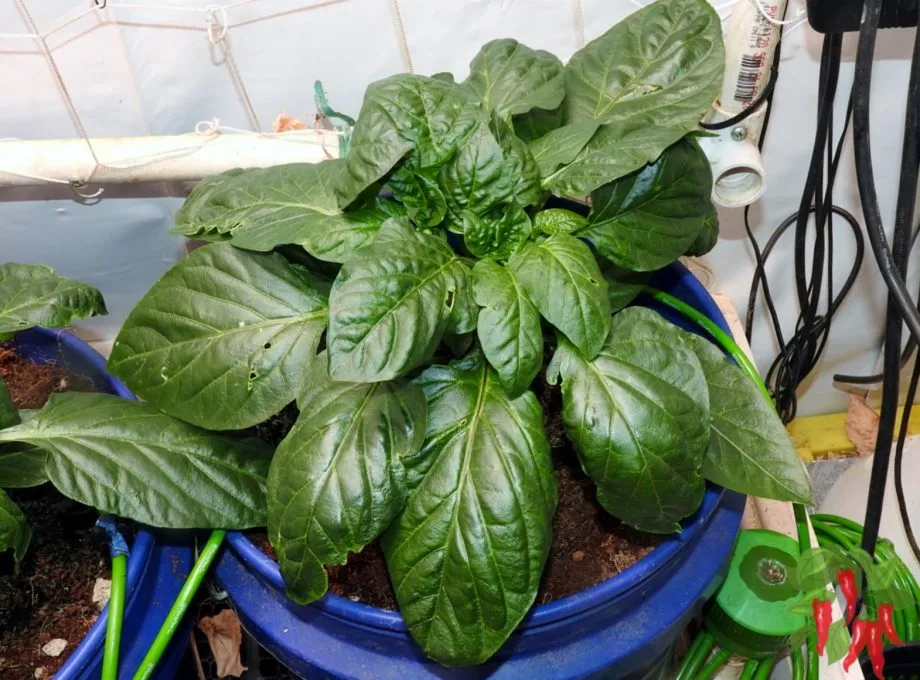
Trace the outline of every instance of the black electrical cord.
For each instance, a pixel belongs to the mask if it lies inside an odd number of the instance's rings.
[[[887,241],[875,187],[870,144],[870,110],[869,106],[873,57],[882,4],[882,0],[865,0],[864,14],[858,42],[853,89],[854,103],[854,142],[858,184],[869,241],[884,280],[898,307],[910,332],[916,340],[920,340],[920,313],[914,305],[903,278],[895,265],[891,249]]]
[[[916,200],[917,182],[920,171],[920,112],[920,17],[918,17],[918,26],[915,39],[907,97],[907,107],[904,146],[902,158],[902,172],[899,194],[898,216],[905,220],[912,220]],[[895,454],[895,468],[894,472],[896,496],[900,515],[909,544],[916,559],[920,562],[920,546],[913,531],[905,498],[902,467],[904,446],[907,438],[910,415],[920,379],[920,357],[914,364],[903,410]],[[906,256],[904,269],[906,273]],[[915,239],[918,230],[914,234]]]
[[[904,141],[892,248],[888,244],[879,208],[873,174],[869,132],[870,114],[869,105],[872,65],[883,0],[866,0],[857,50],[853,90],[854,96],[854,142],[858,185],[870,243],[889,292],[888,296],[881,412],[871,474],[861,547],[872,555],[877,541],[895,423],[899,389],[901,324],[903,318],[915,339],[920,337],[920,314],[907,292],[903,276],[906,269],[910,235],[920,167],[920,113],[916,110],[920,100],[920,36],[916,37],[908,93],[907,118]]]
[[[756,99],[747,107],[736,115],[722,121],[711,123],[699,122],[700,127],[706,130],[714,131],[728,128],[742,122],[753,114],[763,105],[769,106],[773,95],[778,76],[778,45],[775,53],[768,82],[764,89]]]
[[[835,382],[851,385],[875,385],[883,380],[884,374],[882,373],[861,376],[845,374],[836,374],[832,377]],[[909,335],[906,343],[901,353],[900,366],[902,370],[907,366],[916,351],[918,344],[912,335]],[[909,249],[912,253],[920,235],[920,226],[917,226],[914,230]],[[920,291],[918,291],[918,301],[920,301]]]
[[[854,284],[864,256],[864,244],[860,225],[853,215],[833,204],[833,190],[845,138],[851,117],[853,101],[849,100],[843,130],[835,145],[833,137],[833,111],[841,59],[841,35],[828,35],[825,39],[822,51],[817,128],[806,180],[799,209],[778,226],[762,252],[751,230],[747,209],[745,212],[745,228],[754,253],[756,266],[749,295],[745,326],[746,335],[751,341],[756,298],[761,291],[780,350],[767,372],[766,379],[782,420],[787,423],[794,418],[797,410],[797,388],[816,366],[824,349],[830,332],[832,319]],[[800,310],[793,336],[786,340],[765,273],[766,262],[778,240],[792,225],[796,225],[795,262],[796,289]],[[834,293],[833,215],[843,218],[853,235],[856,253],[849,271],[839,291]],[[806,277],[806,240],[809,218],[814,214],[815,244],[811,258],[811,275]],[[826,310],[818,312],[824,297]],[[823,295],[825,269],[827,274],[825,295]]]

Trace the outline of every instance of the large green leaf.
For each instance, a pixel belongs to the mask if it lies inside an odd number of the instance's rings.
[[[399,377],[430,359],[450,321],[456,333],[472,330],[452,316],[460,298],[465,296],[466,268],[443,240],[417,231],[404,221],[391,218],[381,229],[376,240],[343,266],[330,294],[328,344],[331,376],[337,380],[360,382],[377,382]]]
[[[502,149],[487,124],[482,123],[447,164],[443,166],[439,180],[453,224],[448,224],[452,229],[458,230],[463,211],[468,210],[480,215],[511,199],[520,178],[505,161]]]
[[[18,566],[27,551],[31,538],[31,530],[22,511],[2,489],[0,489],[0,553],[12,550],[15,564]]]
[[[565,97],[564,67],[557,57],[543,50],[534,50],[512,39],[500,39],[487,42],[470,64],[471,74],[464,83],[481,97],[487,109],[493,110],[504,118],[525,113],[534,108],[555,109]]]
[[[290,597],[301,604],[316,600],[327,591],[325,564],[343,564],[351,551],[358,551],[384,531],[405,505],[408,490],[402,458],[416,453],[421,446],[425,430],[426,398],[420,387],[408,382],[356,383],[332,382],[322,362],[312,371],[309,394],[305,395],[303,409],[294,427],[275,452],[268,478],[268,529]]]
[[[544,192],[541,182],[541,175],[535,160],[527,144],[516,135],[510,125],[504,120],[493,114],[490,127],[493,135],[501,147],[506,168],[505,172],[511,175],[513,185],[512,192],[515,201],[523,206],[535,205],[541,202]]]
[[[556,507],[556,492],[548,443],[543,429],[542,408],[530,391],[513,400],[505,393],[491,369],[475,355],[450,367],[436,366],[429,369],[417,380],[427,395],[429,411],[424,447],[415,460],[407,460],[417,481],[405,509],[381,540],[400,609],[413,637],[428,656],[447,666],[473,665],[487,660],[503,643],[533,605],[551,541],[551,521]]]
[[[758,497],[808,504],[812,501],[809,476],[792,443],[790,436],[770,403],[765,399],[756,385],[707,340],[689,333],[683,333],[682,337],[695,352],[702,365],[709,388],[711,435],[701,473],[708,479],[727,488]]]
[[[178,212],[173,232],[195,238],[212,238],[217,235],[241,248],[258,251],[269,251],[280,245],[293,244],[302,246],[314,256],[324,261],[343,262],[354,251],[372,240],[387,214],[373,205],[363,207],[344,213],[338,206],[335,190],[344,175],[344,160],[335,159],[319,163],[299,163],[239,171],[223,181],[198,185]]]
[[[543,317],[559,330],[588,357],[594,357],[603,345],[610,331],[611,315],[607,294],[607,285],[588,246],[572,235],[558,234],[538,243],[527,243],[512,256],[508,265],[523,288],[534,302]]]
[[[271,450],[259,440],[210,433],[166,415],[149,405],[109,395],[73,392],[53,395],[45,407],[25,422],[0,432],[0,442],[27,442],[47,451],[46,472],[57,489],[66,496],[96,509],[154,526],[173,528],[213,528],[238,529],[264,525],[266,516],[265,482]]]
[[[617,314],[608,341],[594,360],[588,361],[568,341],[561,340],[549,378],[554,381],[557,370],[562,377],[563,415],[566,431],[575,444],[584,469],[598,486],[597,499],[609,513],[646,532],[667,533],[680,530],[678,521],[696,511],[705,492],[701,466],[709,435],[709,405],[705,374],[693,351],[681,340],[676,329],[650,309],[630,308]]]
[[[533,109],[527,113],[514,116],[512,122],[515,133],[519,138],[529,144],[564,124],[565,112],[563,106],[551,110]]]
[[[0,489],[23,488],[38,486],[48,481],[45,465],[46,454],[43,450],[28,444],[17,442],[0,445]]]
[[[538,232],[548,235],[563,234],[567,234],[575,232],[587,225],[587,219],[579,214],[566,209],[554,208],[539,211],[535,216],[534,221],[534,229]]]
[[[399,74],[374,83],[367,88],[361,110],[351,137],[346,161],[347,175],[336,188],[340,205],[347,205],[371,185],[385,176],[411,151],[414,167],[435,167],[443,165],[487,117],[476,94],[469,88],[441,80],[410,74]]]
[[[685,254],[698,257],[706,254],[712,250],[717,244],[719,236],[719,225],[718,214],[715,206],[711,204],[709,212],[703,219],[700,231],[695,240],[687,250]]]
[[[621,268],[609,261],[604,261],[600,263],[601,272],[608,283],[608,298],[612,312],[616,312],[628,306],[643,290],[651,277],[651,272],[635,272]]]
[[[724,52],[720,19],[706,0],[659,0],[636,12],[574,54],[566,68],[566,122],[597,121],[602,126],[573,160],[546,177],[543,185],[559,193],[584,195],[655,160],[663,150],[694,129],[717,96],[724,68]]]
[[[508,269],[487,260],[481,260],[473,267],[473,287],[476,303],[482,307],[479,316],[477,330],[482,350],[489,362],[495,369],[502,386],[511,397],[516,397],[527,389],[541,368],[543,357],[543,339],[539,311],[520,284]]]
[[[65,327],[75,320],[107,313],[101,293],[94,287],[59,276],[48,266],[8,263],[0,265],[0,340],[8,339],[15,333],[35,326],[54,327]]]
[[[486,107],[505,118],[537,108],[544,109],[555,109],[565,96],[565,80],[562,62],[554,55],[542,50],[534,50],[510,38],[486,42],[470,64],[470,76],[463,82],[481,97]]]
[[[6,385],[2,378],[0,378],[0,430],[13,425],[18,424],[20,420],[19,414],[13,402]]]
[[[422,227],[433,227],[439,224],[445,217],[447,206],[444,196],[438,184],[439,167],[429,168],[414,168],[405,164],[390,177],[387,184],[392,191],[394,198],[402,203],[407,209],[407,215],[417,224]]]
[[[579,236],[589,239],[601,255],[622,267],[637,271],[653,271],[671,263],[688,250],[712,216],[711,192],[712,176],[709,162],[695,141],[686,139],[667,149],[655,162],[592,193],[592,210],[588,218],[589,226],[579,232]]]
[[[530,237],[532,230],[531,221],[527,213],[514,201],[500,216],[487,215],[483,219],[468,210],[463,213],[463,236],[465,245],[471,254],[478,258],[486,258],[496,260],[505,260],[522,244]]]
[[[550,178],[559,167],[571,163],[585,147],[595,134],[600,126],[600,122],[595,120],[582,120],[552,130],[530,143],[529,148],[533,155],[542,178]]]
[[[326,325],[326,297],[311,287],[312,280],[301,267],[289,264],[281,255],[246,252],[222,243],[196,249],[156,283],[128,316],[115,342],[108,368],[141,397],[171,415],[208,429],[240,429],[259,424],[295,399]]]

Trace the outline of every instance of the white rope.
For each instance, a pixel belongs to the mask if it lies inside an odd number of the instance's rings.
[[[389,0],[389,6],[394,25],[397,35],[397,40],[399,47],[405,73],[410,73],[414,72],[406,33],[400,9],[398,0]]]
[[[585,43],[584,30],[584,21],[582,4],[581,0],[572,0],[573,21],[575,37],[576,49],[579,49],[583,47]]]
[[[783,26],[796,23],[801,21],[801,17],[804,11],[801,7],[797,8],[795,19],[779,20],[769,16],[766,10],[765,3],[760,0],[750,0],[755,6],[764,19],[774,26]]]

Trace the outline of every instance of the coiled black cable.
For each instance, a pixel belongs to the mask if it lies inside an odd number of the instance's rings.
[[[827,343],[833,318],[854,284],[864,256],[864,243],[859,222],[852,214],[833,204],[833,191],[845,137],[851,119],[853,100],[849,101],[842,132],[834,145],[833,111],[841,59],[841,36],[829,34],[824,41],[819,82],[819,102],[816,135],[799,209],[777,226],[762,252],[750,226],[747,209],[745,213],[745,228],[754,253],[756,266],[748,300],[745,328],[746,336],[751,342],[756,298],[761,291],[780,350],[767,372],[766,379],[783,422],[790,422],[797,413],[797,388],[816,366]],[[767,260],[778,240],[794,224],[796,228],[795,257],[796,290],[800,311],[793,336],[786,338],[773,300],[765,270]],[[834,214],[846,221],[853,236],[856,253],[839,292],[834,292]],[[811,254],[811,274],[806,278],[807,235],[810,215],[814,215],[815,244]]]

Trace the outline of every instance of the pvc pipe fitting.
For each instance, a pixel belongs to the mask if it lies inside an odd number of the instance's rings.
[[[715,203],[724,207],[742,207],[750,204],[759,199],[766,189],[766,173],[761,154],[755,143],[746,136],[739,140],[734,139],[739,135],[730,129],[719,131],[718,137],[705,137],[699,139],[700,146],[709,158],[713,174],[713,185],[712,198]]]

